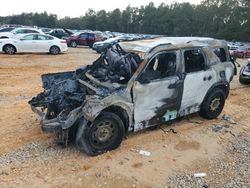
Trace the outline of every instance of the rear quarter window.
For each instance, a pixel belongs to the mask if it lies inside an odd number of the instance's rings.
[[[223,48],[216,48],[215,47],[214,52],[218,58],[219,58],[221,62],[227,62],[228,60],[226,52],[227,51]]]

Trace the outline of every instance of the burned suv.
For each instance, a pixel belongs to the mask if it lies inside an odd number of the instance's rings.
[[[230,60],[229,54],[226,42],[209,38],[195,38],[191,37],[185,38],[162,38],[121,43],[108,49],[92,64],[71,72],[54,73],[42,75],[44,91],[29,101],[32,110],[41,116],[42,131],[57,133],[62,142],[75,141],[79,149],[90,155],[96,155],[118,147],[126,134],[161,124],[192,113],[199,112],[202,117],[209,119],[216,118],[221,112],[229,92],[229,84],[234,74],[234,65]]]

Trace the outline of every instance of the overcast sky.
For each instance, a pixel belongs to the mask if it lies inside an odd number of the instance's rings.
[[[174,1],[170,0],[38,0],[11,0],[7,1],[5,0],[1,0],[0,12],[0,16],[5,16],[15,14],[19,14],[25,12],[38,12],[40,13],[46,11],[49,13],[57,14],[59,18],[67,16],[74,17],[78,17],[85,14],[85,13],[90,7],[96,11],[103,9],[107,11],[114,10],[112,9],[119,8],[122,10],[126,8],[129,4],[134,7],[138,7],[142,5],[146,5],[150,2],[154,2],[155,6],[157,6],[161,3],[170,4]],[[201,0],[174,0],[177,2],[189,2],[193,4],[200,3]]]

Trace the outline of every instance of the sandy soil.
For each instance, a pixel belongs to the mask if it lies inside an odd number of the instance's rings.
[[[227,145],[238,135],[244,135],[249,136],[250,106],[250,87],[240,85],[236,76],[232,82],[230,94],[220,118],[210,121],[200,118],[196,113],[188,118],[184,118],[168,125],[164,125],[155,130],[148,130],[131,135],[123,141],[120,147],[114,151],[95,157],[90,157],[80,152],[73,146],[64,148],[56,144],[54,140],[54,135],[45,134],[41,131],[37,115],[32,112],[27,102],[35,95],[42,90],[40,76],[45,73],[54,72],[68,71],[92,62],[99,55],[87,48],[78,48],[70,49],[68,53],[56,56],[44,54],[21,54],[12,56],[0,54],[0,187],[108,187],[168,187],[168,178],[182,172],[188,171],[192,173],[201,171],[207,173],[206,180],[211,187],[217,187],[210,174],[212,170],[208,162],[216,158],[231,161],[236,160],[235,156],[230,157],[225,149]],[[215,125],[231,125],[227,132],[214,132],[211,128]],[[222,114],[226,114],[233,118],[236,124],[222,120]],[[141,149],[152,152],[150,156],[142,156],[137,152]],[[228,170],[228,179],[233,178]],[[178,133],[173,133],[170,129],[174,129]],[[245,60],[238,60],[242,65]],[[250,183],[245,181],[247,187]],[[247,175],[250,174],[248,168]]]

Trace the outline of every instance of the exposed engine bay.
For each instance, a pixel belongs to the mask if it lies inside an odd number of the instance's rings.
[[[120,89],[125,88],[127,83],[135,72],[142,60],[136,53],[127,53],[118,45],[109,48],[104,52],[100,56],[92,65],[88,65],[71,72],[51,73],[42,75],[42,80],[44,91],[29,101],[29,104],[34,107],[41,107],[43,111],[45,111],[47,119],[52,119],[60,115],[62,119],[68,115],[70,111],[82,105],[85,99],[86,95],[92,95],[96,94],[101,97],[104,97],[113,92]]]

